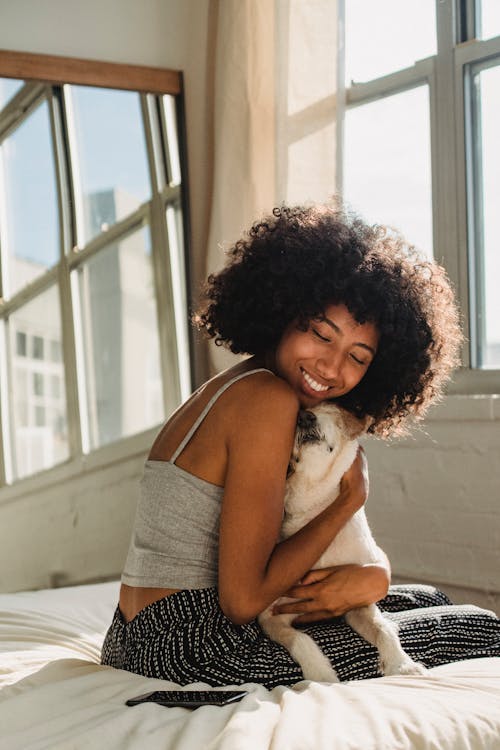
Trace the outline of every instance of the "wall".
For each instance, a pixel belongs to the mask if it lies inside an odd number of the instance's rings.
[[[184,75],[188,151],[193,285],[195,289],[204,273],[204,244],[206,235],[211,178],[210,96],[206,92],[211,90],[210,0],[38,0],[0,0],[0,49],[5,49],[179,69]],[[0,590],[9,591],[117,577],[123,564],[135,507],[136,489],[144,458],[155,434],[153,430],[102,451],[97,458],[92,456],[64,465],[33,480],[26,480],[13,487],[4,488],[0,494]],[[203,353],[199,353],[199,367],[203,370]]]
[[[22,482],[20,487],[10,488],[3,492],[0,507],[0,591],[12,591],[56,587],[79,583],[117,579],[124,563],[135,507],[137,482],[141,472],[145,453],[137,440],[136,449],[115,457],[105,456],[98,462],[87,460],[52,470],[50,483],[44,477]],[[150,443],[154,435],[148,434]]]
[[[498,460],[500,453],[500,396],[450,396],[430,413],[426,423],[409,437],[389,444],[373,439],[365,441],[370,469],[370,496],[367,506],[367,514],[378,542],[390,558],[395,579],[399,581],[422,581],[440,584],[454,601],[474,603],[492,609],[500,614],[500,468]]]

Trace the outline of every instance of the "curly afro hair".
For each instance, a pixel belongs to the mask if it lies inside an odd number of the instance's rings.
[[[370,226],[355,214],[346,210],[338,200],[326,205],[275,208],[271,215],[254,224],[250,231],[229,250],[229,262],[221,272],[210,275],[204,290],[204,305],[194,317],[194,323],[219,345],[224,345],[234,353],[263,355],[275,349],[288,325],[295,322],[306,329],[310,320],[321,315],[329,304],[344,304],[359,323],[375,323],[380,336],[377,354],[360,383],[351,391],[334,401],[361,419],[370,415],[372,421],[369,431],[384,437],[405,431],[409,417],[420,419],[429,405],[439,397],[452,370],[457,364],[462,337],[453,292],[443,268],[424,258],[395,231],[379,225]]]

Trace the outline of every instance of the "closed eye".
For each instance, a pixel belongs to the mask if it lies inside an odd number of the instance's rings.
[[[325,342],[329,342],[332,340],[331,339],[322,335],[317,329],[313,328],[311,329],[316,337]]]
[[[351,353],[351,358],[358,364],[364,366],[366,366],[370,363],[365,360],[359,359],[355,354]]]

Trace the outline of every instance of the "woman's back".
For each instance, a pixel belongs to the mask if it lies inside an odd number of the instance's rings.
[[[221,504],[228,459],[227,438],[228,416],[238,411],[238,402],[245,401],[249,391],[263,386],[263,378],[251,377],[260,373],[272,374],[269,370],[255,366],[254,360],[247,360],[209,381],[172,415],[157,437],[145,465],[130,546],[122,577],[120,607],[126,620],[131,620],[145,606],[182,588],[202,588],[217,585],[218,530]]]

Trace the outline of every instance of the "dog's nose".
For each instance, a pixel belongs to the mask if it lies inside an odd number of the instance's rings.
[[[304,410],[299,411],[297,423],[299,428],[303,430],[311,429],[315,425],[316,421],[316,416],[310,411]]]

